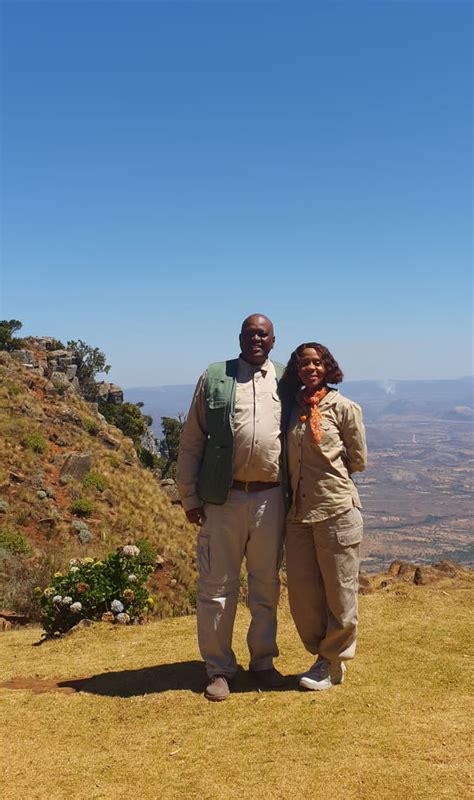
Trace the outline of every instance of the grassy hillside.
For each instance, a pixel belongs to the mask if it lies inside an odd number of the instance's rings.
[[[0,606],[21,609],[32,586],[63,565],[68,558],[87,555],[102,556],[119,545],[145,538],[154,544],[165,563],[151,581],[159,591],[156,609],[159,616],[190,611],[193,603],[195,530],[187,522],[180,507],[173,507],[150,472],[139,463],[132,441],[100,418],[94,406],[71,393],[66,397],[42,376],[20,364],[8,353],[0,353],[0,550],[7,539],[11,550],[17,542],[25,552],[3,559],[0,568]],[[61,476],[61,470],[69,453],[91,454],[91,466],[87,480]],[[92,535],[91,542],[81,543],[76,525],[81,519]],[[86,517],[81,517],[73,503],[85,501],[92,505]]]
[[[5,800],[116,799],[135,797],[148,800],[164,797],[206,800],[271,800],[331,798],[337,800],[444,798],[459,800],[469,797],[470,696],[469,691],[470,613],[473,597],[472,574],[423,587],[399,582],[361,598],[361,629],[358,654],[343,685],[321,694],[297,691],[294,676],[284,691],[259,693],[247,672],[241,672],[229,701],[212,705],[201,696],[205,676],[198,656],[193,617],[163,620],[143,627],[110,627],[103,624],[33,649],[39,630],[10,630],[2,635],[4,684],[0,685],[0,722]],[[281,655],[276,664],[290,676],[307,667],[311,660],[298,639],[284,602],[280,614],[279,637]],[[242,665],[247,666],[245,639],[249,612],[239,608],[235,636],[236,653]]]

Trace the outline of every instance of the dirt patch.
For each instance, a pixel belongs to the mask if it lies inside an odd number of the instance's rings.
[[[31,677],[18,677],[0,683],[0,689],[23,690],[29,690],[34,693],[57,692],[67,693],[71,694],[77,691],[76,687],[69,685],[64,685],[64,679],[43,679]],[[86,681],[88,678],[78,678],[77,681]]]

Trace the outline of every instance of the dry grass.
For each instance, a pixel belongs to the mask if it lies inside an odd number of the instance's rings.
[[[362,620],[359,651],[344,685],[322,694],[297,692],[293,682],[287,691],[259,693],[246,673],[240,675],[231,698],[223,704],[209,704],[199,694],[205,679],[195,641],[194,618],[170,619],[137,628],[96,628],[32,649],[40,631],[32,629],[2,633],[4,675],[65,680],[95,675],[71,694],[0,689],[3,768],[6,778],[3,799],[130,798],[202,798],[215,800],[289,798],[384,798],[467,798],[469,746],[468,624],[473,592],[472,577],[425,587],[400,584],[361,598]],[[295,634],[285,603],[280,613],[280,670],[292,675],[311,663]],[[249,612],[239,609],[234,643],[241,663],[246,666],[245,635]]]

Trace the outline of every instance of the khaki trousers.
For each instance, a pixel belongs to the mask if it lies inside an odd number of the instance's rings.
[[[353,658],[355,653],[358,618],[358,592],[359,548],[363,530],[362,516],[356,507],[347,512],[314,524],[288,521],[286,533],[286,554],[288,589],[291,612],[299,634],[306,649],[313,654],[319,654],[332,663]]]
[[[280,588],[279,569],[281,564],[284,516],[282,489],[276,488],[253,493],[231,490],[225,505],[205,504],[206,518],[198,536],[197,549],[198,580],[197,593],[197,623],[199,648],[209,676],[220,674],[232,679],[238,668],[232,645],[232,637],[240,584],[240,568],[245,556],[248,575],[248,602],[252,618],[247,637],[247,642],[250,654],[250,668],[256,671],[272,668],[273,660],[279,653],[276,642],[276,614]]]

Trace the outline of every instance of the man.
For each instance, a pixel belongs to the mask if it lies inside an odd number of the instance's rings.
[[[279,594],[279,569],[281,560],[284,516],[282,491],[280,485],[280,426],[281,408],[276,385],[283,368],[267,359],[275,341],[271,320],[260,314],[253,314],[243,321],[239,340],[241,351],[239,358],[211,365],[199,379],[180,442],[177,483],[184,510],[189,521],[200,526],[197,545],[198,584],[197,591],[197,621],[199,646],[210,680],[205,692],[206,699],[218,701],[226,699],[230,692],[229,683],[238,669],[232,646],[232,634],[239,593],[241,564],[245,555],[248,575],[248,602],[252,618],[247,637],[250,654],[250,669],[263,689],[283,686],[284,678],[273,666],[273,658],[278,655],[276,640],[276,613]]]

